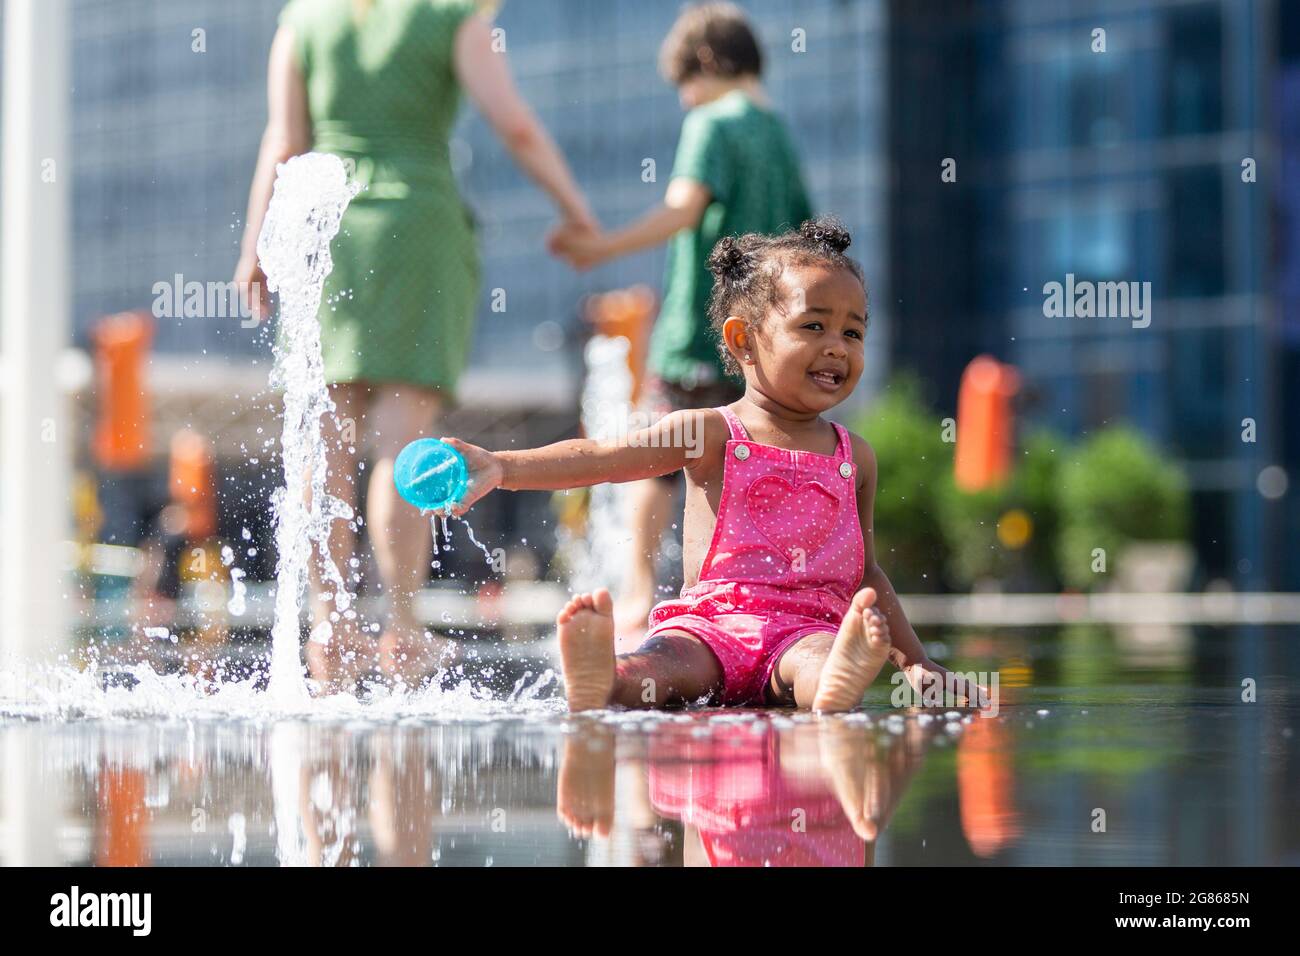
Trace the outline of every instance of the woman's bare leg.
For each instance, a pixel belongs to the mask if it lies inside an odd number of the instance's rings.
[[[433,835],[433,818],[441,804],[441,790],[437,764],[423,751],[419,738],[389,730],[372,738],[371,749],[373,763],[369,780],[368,812],[379,865],[412,866],[427,864],[431,858]]]
[[[411,683],[437,667],[446,642],[428,639],[413,610],[413,600],[425,584],[431,554],[432,536],[428,520],[415,508],[400,497],[392,480],[396,455],[411,441],[431,435],[443,403],[438,391],[405,385],[376,385],[368,420],[369,438],[375,451],[367,494],[367,522],[387,607],[387,618],[380,644],[381,666]]]
[[[684,631],[673,630],[661,632],[633,653],[615,657],[613,603],[607,588],[574,596],[557,615],[558,637],[570,711],[600,709],[615,704],[631,708],[652,708],[688,703],[707,697],[722,686],[723,672],[715,656],[701,641]]]
[[[329,622],[331,632],[327,641],[308,640],[306,654],[310,676],[326,686],[346,685],[371,662],[366,636],[362,634],[359,620],[353,607],[351,618],[337,612],[333,584],[323,580],[319,552],[310,563],[311,609],[314,637],[321,637],[320,625]],[[365,386],[355,383],[340,383],[329,386],[336,411],[322,420],[322,436],[326,451],[327,471],[325,485],[327,493],[343,501],[356,511],[359,490],[357,438],[364,428],[367,394]],[[330,524],[329,544],[330,554],[350,591],[355,591],[358,576],[352,564],[357,548],[357,535],[348,521],[336,520]]]

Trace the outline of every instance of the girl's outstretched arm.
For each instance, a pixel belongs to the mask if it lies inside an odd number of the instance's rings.
[[[692,467],[704,457],[706,447],[717,453],[726,443],[721,433],[726,427],[720,415],[701,409],[672,412],[652,426],[607,440],[572,439],[537,448],[493,452],[454,438],[442,438],[464,455],[471,476],[466,493],[451,512],[458,516],[464,514],[476,501],[494,489],[519,490],[555,490],[582,487],[607,482],[628,482],[657,476]]]

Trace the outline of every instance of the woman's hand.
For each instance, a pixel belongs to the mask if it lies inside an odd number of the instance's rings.
[[[240,257],[234,276],[240,298],[241,307],[248,307],[252,316],[260,322],[270,314],[270,295],[267,286],[267,279],[255,255],[245,255]]]
[[[504,476],[504,468],[498,456],[487,450],[452,437],[441,437],[441,441],[452,447],[464,457],[469,473],[469,478],[466,490],[459,500],[449,508],[451,514],[457,517],[463,516],[475,502],[500,486]]]

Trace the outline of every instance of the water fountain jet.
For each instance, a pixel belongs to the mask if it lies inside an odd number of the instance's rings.
[[[318,551],[322,576],[331,588],[335,609],[330,618],[355,615],[350,590],[329,551],[329,532],[333,520],[353,520],[352,507],[325,492],[327,461],[321,426],[322,417],[335,409],[325,383],[318,318],[324,283],[332,268],[329,244],[338,232],[344,211],[361,187],[349,180],[342,160],[329,154],[307,153],[281,164],[256,250],[271,291],[280,295],[280,325],[271,385],[283,388],[284,414],[280,449],[285,483],[274,495],[273,506],[276,518],[277,583],[268,694],[277,705],[296,706],[308,700],[300,663],[299,618],[314,544]],[[313,632],[312,639],[330,639],[327,633]]]

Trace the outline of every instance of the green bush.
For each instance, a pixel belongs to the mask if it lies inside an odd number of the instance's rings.
[[[984,578],[998,579],[1006,590],[1056,590],[1061,584],[1054,551],[1059,523],[1056,489],[1063,444],[1061,438],[1042,431],[1029,437],[1015,459],[1012,477],[1001,486],[971,493],[958,488],[950,474],[945,476],[939,500],[941,525],[949,551],[948,576],[954,585],[965,589]],[[1022,548],[1008,548],[998,539],[998,521],[1011,509],[1021,509],[1029,516],[1031,534]]]
[[[1003,486],[974,493],[959,491],[952,478],[953,445],[943,442],[941,417],[924,403],[917,380],[904,374],[890,383],[869,411],[853,424],[874,446],[878,463],[878,484],[875,505],[875,556],[900,592],[940,591],[945,584],[964,589],[982,579],[994,578],[1007,590],[1056,590],[1065,585],[1086,590],[1099,582],[1091,567],[1094,548],[1104,548],[1109,565],[1131,541],[1184,540],[1190,521],[1187,485],[1182,472],[1133,428],[1110,425],[1079,446],[1048,432],[1031,433],[1017,452],[1013,474]],[[999,520],[1013,508],[1027,512],[1032,531],[1024,547],[1012,550],[1001,543],[997,531]]]
[[[952,467],[952,445],[943,441],[941,417],[929,409],[920,397],[920,387],[913,377],[901,376],[892,381],[867,413],[854,423],[855,429],[873,445],[878,463],[878,480],[874,511],[875,557],[900,592],[931,592],[941,589],[941,575],[947,559],[945,539],[939,524],[938,497],[940,486]]]
[[[1058,556],[1065,584],[1082,589],[1092,588],[1100,578],[1092,569],[1094,549],[1104,548],[1109,566],[1129,542],[1185,539],[1190,521],[1187,482],[1178,467],[1168,462],[1140,433],[1126,426],[1112,426],[1094,435],[1061,465],[1058,498],[1062,525],[1058,545]]]

